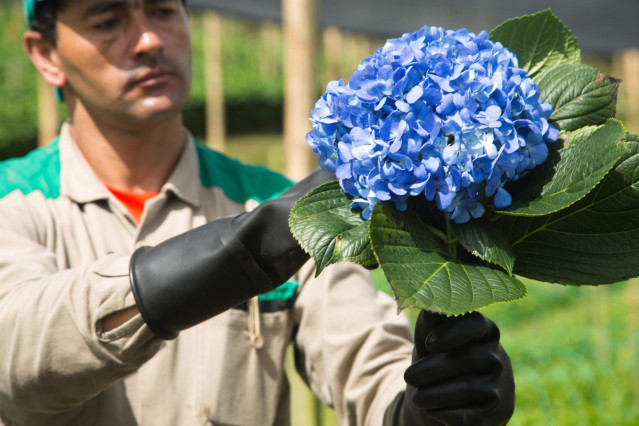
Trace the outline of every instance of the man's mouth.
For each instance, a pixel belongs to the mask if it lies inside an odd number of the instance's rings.
[[[155,68],[144,72],[135,78],[134,78],[132,82],[132,86],[137,86],[146,88],[151,87],[165,83],[167,81],[175,75],[172,71],[167,68],[161,67],[159,68]]]

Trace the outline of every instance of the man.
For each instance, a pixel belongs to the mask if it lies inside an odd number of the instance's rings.
[[[499,344],[499,329],[478,312],[453,319],[422,311],[416,325],[414,349],[407,321],[396,314],[394,301],[374,289],[365,270],[350,264],[336,264],[314,279],[313,266],[288,231],[287,217],[293,202],[317,185],[334,178],[326,172],[315,172],[296,185],[264,168],[246,166],[197,144],[183,128],[181,114],[190,86],[190,42],[186,6],[179,0],[24,0],[30,27],[23,39],[28,55],[46,81],[62,91],[70,114],[57,140],[46,148],[0,165],[0,422],[6,425],[276,425],[289,424],[289,398],[283,363],[287,344],[294,342],[298,370],[315,394],[334,408],[343,424],[390,425],[503,425],[510,419],[514,405],[514,386],[509,358]]]

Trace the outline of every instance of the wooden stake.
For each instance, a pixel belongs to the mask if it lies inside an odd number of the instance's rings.
[[[622,81],[619,89],[618,110],[623,119],[628,130],[635,133],[639,132],[639,49],[633,48],[617,52],[613,56],[613,61],[614,77],[621,78]]]
[[[263,80],[268,80],[277,78],[280,70],[279,66],[280,60],[282,40],[282,36],[280,27],[274,23],[269,21],[266,21],[260,24],[260,42],[261,46],[259,54],[260,75]]]
[[[326,63],[326,67],[323,84],[325,85],[330,81],[342,78],[346,79],[348,78],[340,73],[340,67],[341,45],[342,41],[341,32],[337,27],[331,26],[323,30],[323,41],[324,55]]]
[[[51,86],[38,74],[37,81],[37,94],[38,116],[38,146],[45,146],[55,138],[59,134],[60,118],[58,108],[58,103],[55,94],[54,88]]]
[[[225,121],[224,98],[222,64],[222,17],[217,12],[209,11],[202,12],[202,23],[204,42],[204,57],[206,96],[206,137],[208,146],[221,152],[225,150]]]
[[[298,180],[307,175],[315,167],[312,152],[305,141],[305,135],[311,128],[309,117],[317,96],[315,82],[315,69],[317,12],[317,5],[316,0],[283,0],[284,54],[284,132],[286,163],[286,173],[290,178]]]
[[[318,420],[320,407],[317,402],[314,396],[308,389],[308,387],[301,378],[295,367],[295,357],[293,345],[288,345],[285,361],[285,368],[290,386],[290,406],[295,409],[291,409],[291,425],[318,426],[322,425]]]
[[[635,132],[639,132],[639,49],[635,48],[627,50],[624,55],[623,77],[622,87],[625,86],[626,98],[626,117],[631,131]]]
[[[373,54],[373,50],[371,41],[368,36],[362,34],[355,37],[355,41],[357,56],[355,64],[356,64],[352,71],[354,71],[359,63],[367,57]]]
[[[630,338],[628,342],[628,346],[630,351],[630,359],[634,361],[639,357],[639,278],[634,278],[629,280],[626,290],[626,295],[624,298],[628,311],[627,322],[628,334]],[[633,396],[633,400],[639,400],[639,370],[634,369],[636,371],[630,372],[631,378]]]

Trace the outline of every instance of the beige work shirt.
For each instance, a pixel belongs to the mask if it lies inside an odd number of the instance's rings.
[[[294,343],[297,368],[313,392],[326,404],[333,407],[344,425],[378,425],[389,402],[406,387],[402,376],[411,359],[412,345],[409,326],[392,299],[374,289],[366,270],[347,263],[331,266],[315,279],[312,262],[307,263],[292,281],[254,302],[229,310],[182,333],[173,341],[163,341],[150,331],[139,315],[111,332],[100,330],[103,317],[135,304],[128,280],[129,255],[140,245],[156,245],[173,236],[223,216],[247,210],[284,189],[290,182],[262,167],[247,166],[205,148],[190,137],[178,164],[159,194],[147,202],[140,224],[135,223],[123,205],[105,188],[84,159],[65,124],[58,141],[21,159],[0,163],[0,424],[27,426],[60,425],[151,425],[155,426],[224,425],[286,425],[290,423],[289,389],[283,366],[288,344]],[[263,346],[254,343],[263,337]]]

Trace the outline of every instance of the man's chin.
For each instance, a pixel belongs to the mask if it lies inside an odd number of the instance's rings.
[[[131,119],[139,123],[158,124],[171,120],[181,115],[185,102],[178,102],[165,99],[154,99],[152,100],[148,100],[130,111]]]

